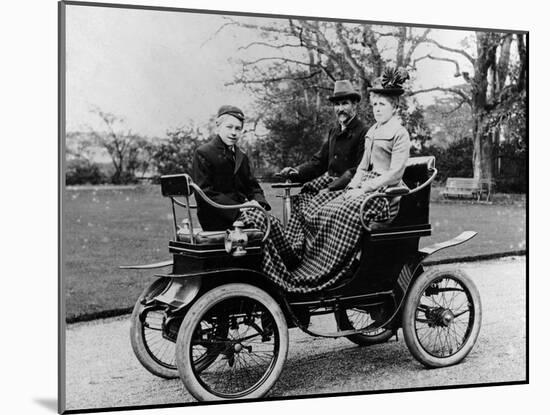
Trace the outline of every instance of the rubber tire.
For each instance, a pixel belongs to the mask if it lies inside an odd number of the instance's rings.
[[[393,335],[393,331],[390,329],[386,329],[380,333],[375,335],[361,334],[356,334],[350,335],[345,337],[352,342],[360,346],[368,346],[387,342]],[[355,329],[350,321],[345,309],[340,309],[334,312],[335,317],[336,321],[339,326],[341,330]]]
[[[144,290],[136,302],[132,313],[131,320],[130,336],[132,348],[139,362],[151,373],[156,376],[167,379],[172,379],[177,378],[179,374],[177,368],[172,369],[161,365],[152,358],[145,345],[145,341],[142,335],[143,326],[139,318],[139,315],[143,307],[141,301],[146,297],[160,294],[169,282],[169,278],[159,278]]]
[[[479,292],[473,282],[463,271],[456,269],[432,269],[421,274],[414,282],[408,292],[403,310],[402,325],[404,338],[408,348],[414,358],[428,368],[436,368],[445,367],[457,364],[467,356],[475,344],[481,327],[482,316],[481,301]],[[431,355],[423,348],[418,339],[415,327],[416,309],[422,295],[427,287],[435,280],[445,276],[451,276],[462,284],[464,289],[468,291],[471,297],[474,309],[473,314],[473,321],[470,333],[468,338],[459,351],[453,355],[444,358]]]
[[[217,396],[205,389],[197,379],[191,366],[192,356],[190,352],[192,335],[196,327],[200,322],[204,314],[208,312],[211,307],[224,300],[234,297],[248,297],[260,302],[265,306],[272,315],[279,333],[279,352],[273,370],[261,385],[249,394],[237,399],[258,399],[267,394],[280,375],[288,352],[288,329],[285,317],[278,304],[271,296],[261,289],[249,284],[233,283],[216,287],[205,294],[190,308],[184,318],[178,334],[176,345],[176,360],[181,380],[192,396],[199,401],[228,400],[225,398]]]

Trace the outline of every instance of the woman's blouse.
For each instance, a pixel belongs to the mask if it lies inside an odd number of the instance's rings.
[[[362,159],[353,178],[347,187],[354,188],[360,187],[365,191],[372,191],[384,186],[393,185],[398,184],[403,175],[409,155],[410,147],[410,137],[408,132],[402,125],[398,117],[394,116],[384,124],[377,123],[370,128],[366,134],[365,139],[365,147]],[[374,179],[364,180],[366,172],[371,170],[381,175]]]

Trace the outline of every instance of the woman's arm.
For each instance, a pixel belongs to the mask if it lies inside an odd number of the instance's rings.
[[[355,174],[349,183],[347,188],[355,188],[359,187],[363,178],[367,171],[368,167],[368,159],[367,161],[368,156],[367,151],[369,151],[367,144],[366,146],[367,140],[367,136],[365,136],[365,144],[362,157]]]

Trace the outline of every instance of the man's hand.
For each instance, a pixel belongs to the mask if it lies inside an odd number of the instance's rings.
[[[281,170],[280,174],[284,176],[288,176],[291,174],[298,174],[298,172],[295,168],[291,167],[286,167]]]
[[[262,207],[258,201],[254,200],[250,200],[246,203],[251,204],[255,206]]]

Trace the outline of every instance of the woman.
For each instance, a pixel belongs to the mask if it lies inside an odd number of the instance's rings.
[[[365,150],[355,175],[349,184],[346,190],[345,198],[357,197],[390,185],[395,185],[399,183],[403,175],[409,155],[410,145],[410,138],[407,130],[403,127],[397,114],[399,103],[399,97],[404,91],[400,84],[408,78],[408,74],[393,70],[388,70],[385,75],[387,80],[384,84],[384,76],[378,85],[370,89],[370,100],[376,122],[368,131],[365,138]]]
[[[398,184],[402,177],[409,154],[410,144],[409,135],[397,116],[399,97],[404,91],[402,86],[408,77],[407,72],[388,68],[370,91],[371,101],[376,124],[370,128],[365,137],[365,148],[362,160],[351,182],[344,191],[333,192],[314,198],[304,211],[304,222],[299,234],[301,250],[296,253],[301,261],[292,269],[287,267],[279,254],[277,241],[268,241],[264,250],[263,267],[264,272],[277,283],[292,292],[308,292],[320,290],[332,285],[350,270],[363,230],[360,218],[360,208],[367,195],[385,186]],[[388,221],[397,211],[391,211],[389,201],[384,198],[374,198],[367,203],[364,214],[369,221]],[[285,247],[289,241],[296,252],[296,236],[286,233]]]

